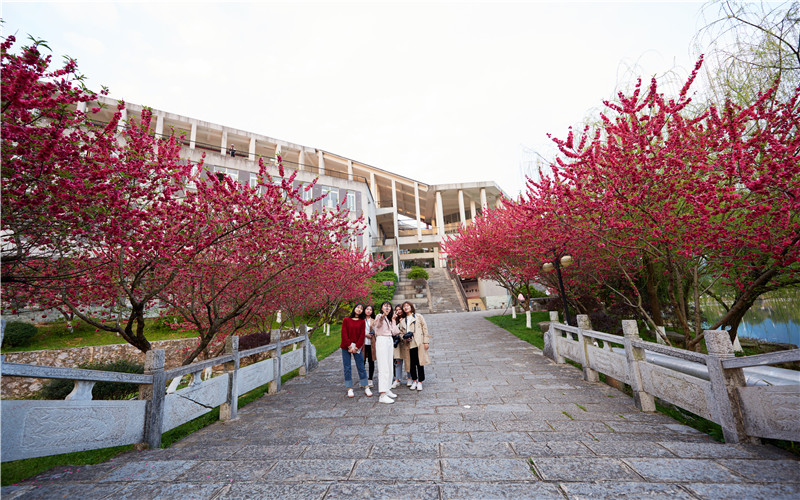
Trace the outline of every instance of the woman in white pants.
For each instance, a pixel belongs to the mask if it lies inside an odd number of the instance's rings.
[[[393,340],[393,335],[399,335],[399,329],[393,320],[393,314],[391,302],[386,301],[381,304],[380,311],[373,323],[373,328],[376,336],[375,343],[378,372],[378,389],[380,394],[379,403],[392,404],[397,395],[391,391],[391,387],[393,375],[393,353],[394,349]]]

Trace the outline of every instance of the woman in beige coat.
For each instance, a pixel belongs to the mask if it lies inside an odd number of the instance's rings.
[[[406,342],[406,349],[401,350],[405,364],[408,368],[412,382],[410,389],[413,390],[422,391],[422,383],[425,379],[424,366],[430,363],[428,351],[432,337],[428,330],[426,322],[422,315],[416,314],[414,306],[409,302],[404,302],[402,305],[405,316],[400,325],[401,334],[411,333],[408,339],[402,342]]]

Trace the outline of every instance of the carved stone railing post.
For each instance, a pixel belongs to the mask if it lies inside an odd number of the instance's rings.
[[[95,381],[90,381],[74,380],[74,387],[70,394],[66,396],[65,400],[82,401],[88,401],[93,399],[92,391],[95,384]]]
[[[268,392],[270,394],[274,394],[280,391],[281,385],[281,367],[282,349],[281,334],[280,330],[272,330],[273,335],[277,334],[276,346],[273,359],[273,380],[269,383]]]
[[[581,365],[582,363],[583,375],[585,380],[591,382],[595,382],[599,381],[599,373],[589,367],[589,349],[592,344],[592,338],[584,336],[583,331],[592,329],[591,323],[588,315],[582,314],[577,315],[578,337],[578,341],[582,358]]]
[[[300,330],[299,333],[301,337],[304,337],[302,349],[303,349],[303,365],[299,369],[299,375],[304,376],[308,374],[310,364],[309,359],[311,351],[309,344],[309,339],[306,324],[300,326]]]
[[[160,449],[163,421],[166,378],[164,373],[165,349],[152,349],[145,354],[144,374],[153,375],[153,384],[140,385],[139,400],[147,400],[144,435],[144,439],[151,449]]]
[[[239,354],[239,337],[231,335],[226,338],[225,343],[225,354],[234,354],[234,360],[230,362],[225,363],[224,367],[228,377],[228,389],[227,402],[220,404],[220,420],[225,421],[237,419],[238,407],[238,374],[240,361]]]
[[[707,366],[714,402],[714,411],[722,428],[724,438],[726,443],[738,443],[744,441],[754,443],[759,443],[760,439],[748,437],[745,431],[743,418],[737,388],[746,386],[744,374],[741,368],[723,369],[722,362],[726,359],[735,358],[732,344],[728,332],[720,330],[705,330],[704,336],[708,353]]]
[[[558,321],[558,311],[549,311],[550,321],[548,330],[544,336],[544,347],[543,351],[544,355],[557,363],[562,364],[565,362],[563,356],[559,356],[557,346],[555,325]]]
[[[645,351],[641,348],[631,345],[633,340],[640,340],[637,322],[634,320],[623,320],[622,323],[624,338],[624,342],[629,379],[636,407],[643,411],[652,412],[656,411],[654,397],[650,394],[644,391],[640,367],[640,363],[646,363]]]

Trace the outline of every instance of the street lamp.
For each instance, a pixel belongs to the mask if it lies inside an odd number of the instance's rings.
[[[572,256],[564,254],[560,255],[554,251],[554,258],[553,262],[546,262],[542,267],[543,271],[550,272],[555,268],[560,289],[561,298],[564,306],[565,320],[566,324],[570,325],[570,316],[564,287],[560,268],[569,266],[573,261]]]

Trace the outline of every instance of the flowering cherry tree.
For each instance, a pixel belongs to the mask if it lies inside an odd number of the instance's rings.
[[[631,96],[620,94],[617,103],[605,102],[607,113],[602,115],[602,125],[591,134],[587,129],[576,142],[571,131],[565,140],[555,139],[561,153],[552,169],[552,184],[547,187],[558,195],[563,222],[575,228],[583,238],[604,246],[612,257],[620,262],[638,258],[644,265],[643,274],[666,282],[671,309],[690,349],[702,340],[703,321],[701,296],[716,296],[727,309],[723,317],[710,319],[711,328],[729,327],[733,337],[744,313],[760,294],[798,283],[799,224],[798,215],[798,184],[800,180],[800,139],[798,133],[798,88],[785,103],[772,100],[772,88],[747,107],[727,102],[721,110],[710,104],[697,111],[689,111],[689,90],[702,63],[702,59],[677,97],[672,100],[659,93],[655,79],[645,89],[639,82]],[[733,300],[716,295],[714,289],[721,287],[732,290]],[[646,266],[655,263],[665,274],[656,277]]]

